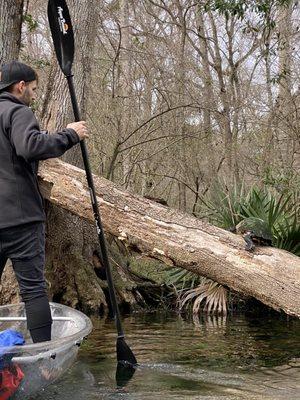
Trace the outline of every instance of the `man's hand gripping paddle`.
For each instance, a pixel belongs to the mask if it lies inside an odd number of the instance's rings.
[[[75,120],[80,121],[81,119],[73,82],[72,67],[74,55],[74,38],[71,20],[68,8],[66,4],[65,0],[49,0],[48,5],[48,17],[56,55],[62,71],[67,79]],[[132,370],[132,376],[137,365],[137,361],[132,351],[126,343],[124,332],[122,328],[118,306],[115,293],[111,270],[107,253],[106,245],[98,206],[95,191],[87,150],[84,140],[81,140],[80,144],[86,175],[87,181],[91,196],[91,201],[101,250],[102,258],[106,271],[111,303],[116,325],[118,335],[116,344],[118,365],[117,372],[125,369]]]

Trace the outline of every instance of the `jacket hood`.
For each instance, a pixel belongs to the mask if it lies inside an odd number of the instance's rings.
[[[23,101],[19,99],[10,93],[8,92],[1,92],[0,95],[0,102],[5,101],[9,101],[13,102],[17,104],[26,105]]]

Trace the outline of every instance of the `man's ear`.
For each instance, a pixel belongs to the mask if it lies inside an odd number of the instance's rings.
[[[26,85],[25,81],[21,81],[17,83],[16,88],[20,94],[23,94],[24,90],[26,86]]]

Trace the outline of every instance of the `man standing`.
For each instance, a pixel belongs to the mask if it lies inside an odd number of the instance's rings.
[[[13,61],[1,67],[0,94],[0,280],[7,258],[11,259],[14,271],[19,285],[21,297],[25,304],[27,323],[33,342],[39,342],[51,340],[51,329],[52,321],[44,276],[45,254],[45,215],[42,198],[38,186],[37,175],[38,161],[60,156],[80,141],[88,137],[86,123],[83,121],[71,123],[62,131],[52,134],[41,132],[37,121],[32,111],[29,107],[35,99],[38,80],[36,72],[30,67],[17,61]]]

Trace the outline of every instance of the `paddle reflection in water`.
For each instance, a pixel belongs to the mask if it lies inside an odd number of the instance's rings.
[[[114,353],[115,332],[113,322],[102,320],[93,321],[95,329],[81,350],[78,363],[67,375],[54,386],[49,387],[38,400],[50,400],[59,398],[64,400],[125,399],[137,400],[158,399],[170,400],[179,399],[196,399],[223,400],[227,399],[268,400],[300,400],[300,321],[287,319],[278,316],[250,317],[243,315],[220,318],[200,318],[196,326],[191,319],[185,319],[160,313],[147,315],[133,315],[123,321],[129,342],[135,343],[135,350],[140,364],[131,380],[116,386],[116,367]]]

